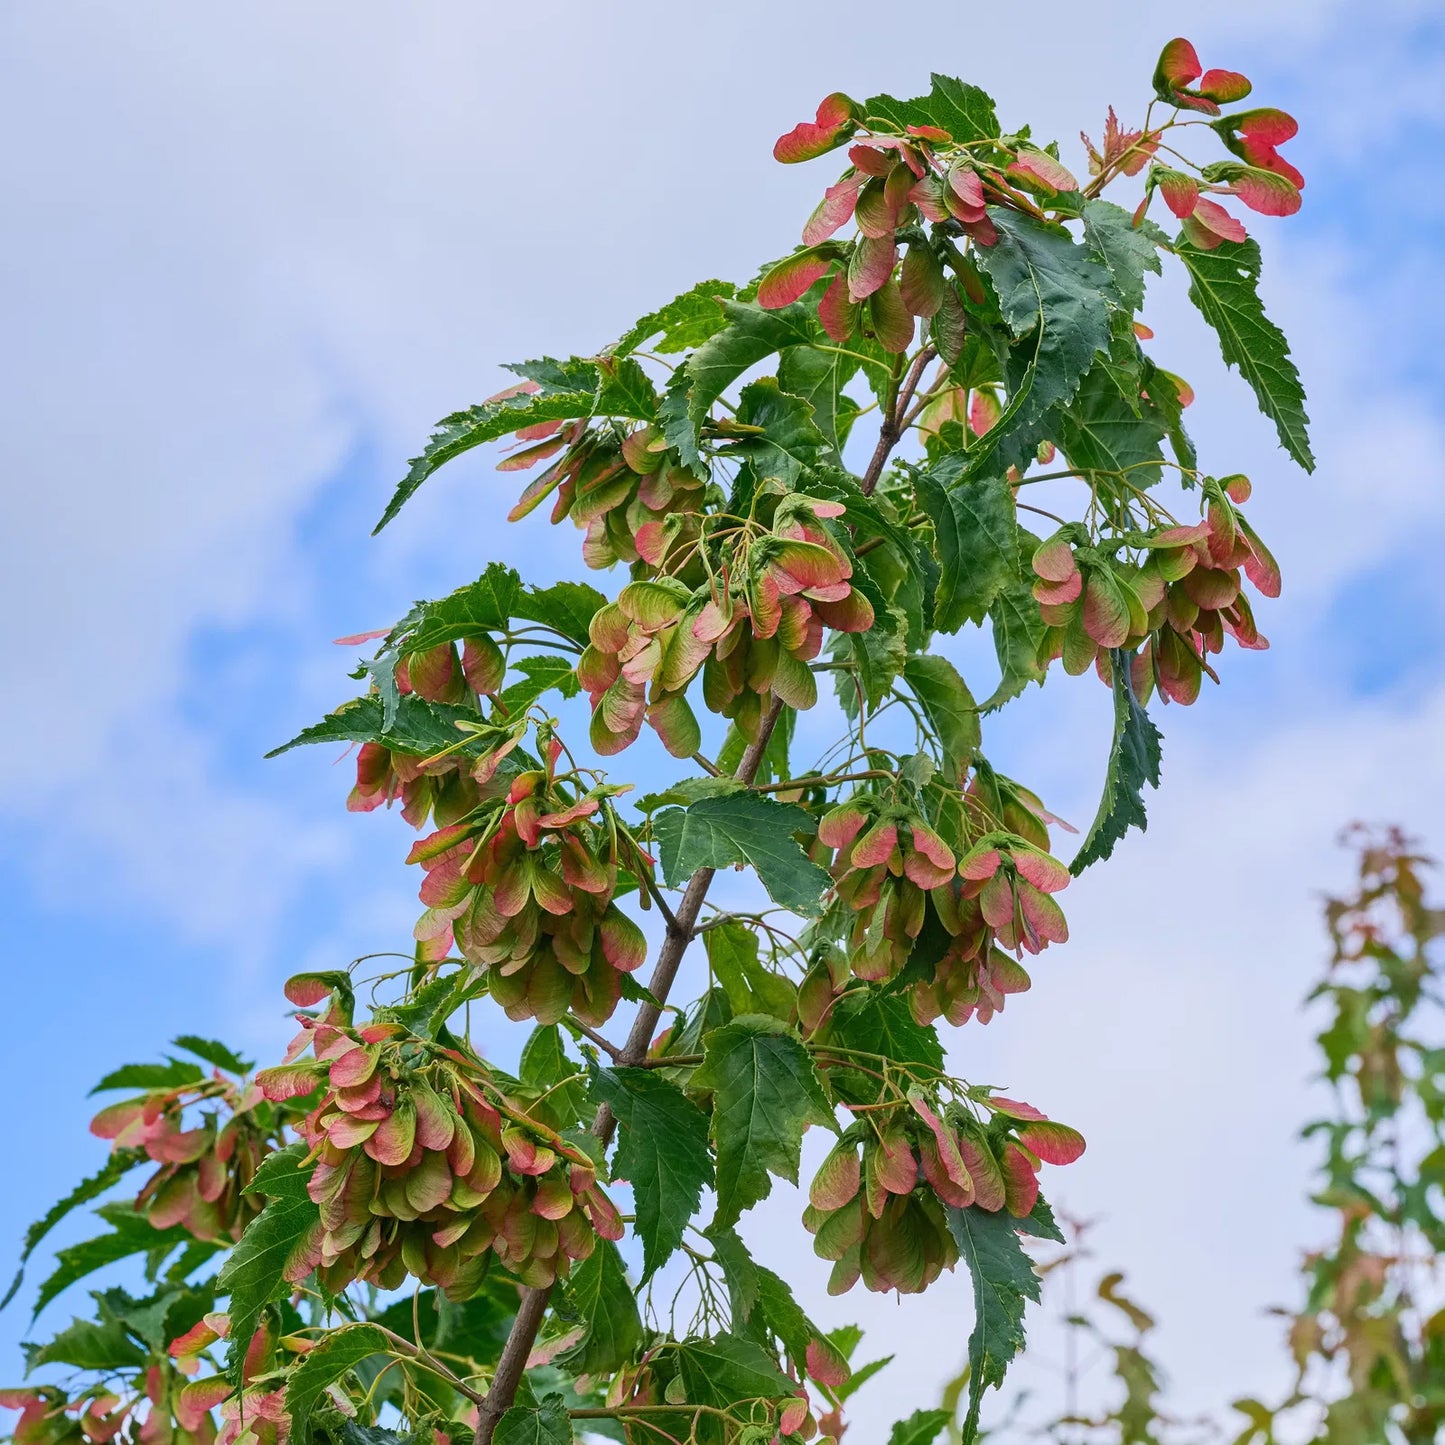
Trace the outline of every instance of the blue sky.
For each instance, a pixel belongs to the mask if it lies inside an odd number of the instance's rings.
[[[1309,178],[1304,211],[1290,223],[1259,222],[1270,307],[1292,335],[1311,398],[1321,467],[1312,479],[1293,471],[1173,285],[1150,304],[1162,359],[1199,388],[1194,432],[1218,467],[1255,477],[1255,517],[1285,567],[1285,597],[1264,616],[1273,651],[1231,658],[1223,689],[1164,717],[1167,776],[1149,830],[1071,892],[1073,942],[1036,973],[1035,993],[954,1050],[968,1074],[1017,1084],[1085,1129],[1092,1149],[1064,1188],[1071,1209],[1105,1218],[1098,1241],[1165,1319],[1164,1355],[1190,1407],[1213,1405],[1281,1378],[1269,1303],[1291,1297],[1295,1253],[1312,1237],[1294,1128],[1309,1106],[1307,1024],[1296,1008],[1319,958],[1316,893],[1343,875],[1330,840],[1352,816],[1400,818],[1439,841],[1445,790],[1444,604],[1436,575],[1443,522],[1442,200],[1422,161],[1445,142],[1445,26],[1421,3],[1034,4],[1019,46],[1020,7],[963,8],[924,42],[893,33],[877,6],[724,0],[701,11],[650,3],[480,17],[463,4],[255,6],[224,16],[177,4],[48,4],[0,15],[1,166],[14,217],[0,240],[5,312],[6,607],[14,656],[4,706],[14,762],[0,812],[0,958],[13,1011],[0,1076],[10,1107],[0,1249],[97,1158],[83,1092],[111,1064],[152,1053],[178,1031],[219,1032],[264,1059],[286,1034],[278,983],[290,972],[405,942],[414,910],[399,819],[345,815],[346,767],[318,749],[263,764],[260,754],[345,696],[348,655],[327,639],[385,623],[503,557],[545,582],[573,567],[573,535],[499,525],[509,488],[481,457],[456,463],[380,541],[367,536],[386,494],[437,415],[497,390],[503,360],[596,347],[700,276],[742,277],[789,245],[827,169],[775,167],[770,142],[831,90],[912,92],[936,66],[994,90],[1005,119],[1063,141],[1141,106],[1159,43],[1180,32],[1302,121],[1293,154]],[[785,1190],[752,1217],[753,1240],[836,1323],[852,1317],[917,1342],[893,1389],[923,1401],[959,1359],[968,1324],[960,1283],[910,1303],[826,1301]],[[1104,691],[1086,679],[1033,696],[988,746],[1075,822],[1092,816],[1108,729]],[[13,1361],[24,1317],[0,1315],[0,1357]],[[955,655],[980,676],[988,648],[963,640]]]

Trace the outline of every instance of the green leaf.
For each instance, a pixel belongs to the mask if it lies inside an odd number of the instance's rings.
[[[734,1014],[766,1013],[785,1019],[790,1016],[796,1000],[796,988],[790,981],[764,966],[759,959],[758,938],[753,929],[736,921],[709,927],[703,935],[710,968],[714,977],[727,993]]]
[[[264,755],[270,759],[299,746],[318,743],[378,742],[395,751],[423,757],[443,752],[455,752],[475,756],[490,749],[507,734],[498,728],[491,734],[459,730],[455,723],[463,722],[478,728],[483,725],[480,716],[470,708],[428,702],[413,693],[400,695],[394,724],[387,727],[382,697],[370,694],[344,703],[317,724],[307,728],[291,740]]]
[[[426,650],[441,644],[505,631],[522,594],[521,579],[515,570],[501,563],[492,563],[478,579],[437,600],[418,604],[408,616],[394,628],[387,642],[398,644],[398,650],[409,654]]]
[[[586,1333],[580,1342],[558,1357],[558,1362],[574,1373],[593,1375],[611,1373],[628,1360],[643,1340],[643,1329],[633,1288],[629,1282],[620,1253],[611,1241],[599,1239],[591,1255],[571,1270],[566,1286],[569,1311],[586,1325]]]
[[[698,449],[699,429],[711,408],[728,386],[756,363],[784,347],[812,342],[818,330],[811,310],[801,302],[778,310],[765,310],[753,304],[724,300],[722,304],[729,324],[706,340],[674,373],[658,414],[669,446],[677,450],[683,463],[701,473],[701,457]]]
[[[1130,655],[1119,648],[1111,653],[1114,702],[1114,732],[1103,794],[1096,816],[1069,869],[1076,877],[1090,864],[1108,858],[1131,826],[1147,829],[1147,815],[1141,792],[1146,783],[1156,789],[1160,786],[1161,734],[1133,693],[1129,672]]]
[[[595,612],[606,604],[607,599],[599,590],[585,583],[562,581],[545,588],[526,588],[512,605],[513,618],[541,623],[552,628],[583,647],[589,642],[589,625]]]
[[[561,1028],[555,1024],[535,1028],[523,1048],[518,1069],[520,1080],[545,1096],[544,1102],[532,1105],[528,1111],[555,1129],[564,1130],[582,1121],[587,1111],[587,1092],[579,1064],[566,1054]]]
[[[888,1445],[930,1445],[951,1421],[951,1411],[938,1409],[916,1411],[905,1420],[895,1423],[890,1433]]]
[[[129,1204],[102,1207],[97,1213],[113,1226],[111,1232],[62,1248],[56,1252],[56,1268],[39,1288],[33,1314],[38,1315],[46,1305],[72,1284],[113,1263],[140,1254],[161,1258],[178,1248],[190,1244],[193,1237],[180,1225],[158,1230]]]
[[[601,357],[596,363],[600,379],[600,385],[594,408],[594,414],[603,417],[618,417],[649,422],[655,420],[658,401],[657,393],[651,381],[639,363],[631,358]]]
[[[612,356],[625,356],[657,337],[649,349],[663,355],[689,350],[699,346],[726,325],[727,319],[720,302],[736,297],[737,289],[733,283],[717,280],[702,281],[660,309],[641,318],[611,349]]]
[[[1136,226],[1129,211],[1110,201],[1095,198],[1085,203],[1082,209],[1085,240],[1091,252],[1108,268],[1113,280],[1113,289],[1126,310],[1136,312],[1144,305],[1147,271],[1163,274],[1157,245],[1167,243],[1167,237],[1157,225],[1145,220]]]
[[[387,1352],[389,1343],[382,1330],[372,1323],[346,1324],[323,1334],[313,1349],[303,1356],[288,1378],[285,1391],[285,1408],[291,1419],[291,1439],[297,1445],[306,1445],[311,1437],[311,1415],[322,1400],[328,1387],[370,1356]]]
[[[244,1075],[254,1067],[253,1061],[247,1060],[220,1042],[193,1035],[182,1035],[172,1041],[173,1046],[181,1049],[225,1071],[238,1075]]]
[[[308,1163],[309,1149],[305,1142],[297,1142],[267,1155],[243,1190],[244,1194],[298,1200],[307,1198],[307,1186],[314,1169],[314,1161]]]
[[[853,663],[852,669],[840,668],[834,672],[834,686],[841,705],[850,721],[856,721],[859,709],[859,690],[869,712],[876,710],[890,693],[893,681],[904,668],[908,658],[907,632],[908,622],[901,609],[886,603],[881,609],[875,601],[875,626],[863,632],[835,634],[829,652],[836,661]],[[867,573],[855,572],[854,583],[866,577]]]
[[[944,1065],[944,1051],[935,1026],[917,1024],[906,998],[902,994],[882,995],[871,989],[857,989],[848,991],[835,1005],[828,1024],[828,1041],[841,1047],[888,1057],[896,1063],[941,1073]]]
[[[812,408],[808,401],[781,391],[777,379],[766,376],[742,388],[737,413],[739,423],[764,428],[764,434],[747,438],[729,448],[730,454],[747,456],[759,481],[775,477],[791,488],[814,467],[825,444],[823,436],[814,422]]]
[[[672,1255],[682,1241],[685,1228],[698,1209],[703,1188],[713,1183],[714,1171],[708,1143],[708,1118],[680,1089],[651,1070],[635,1068],[603,1069],[596,1077],[596,1092],[610,1105],[620,1124],[613,1176],[632,1182],[636,1208],[636,1231],[644,1246],[643,1276],[644,1282]]]
[[[1057,409],[1054,436],[1073,468],[1082,471],[1126,471],[1129,483],[1146,488],[1158,482],[1163,455],[1160,445],[1169,428],[1149,399],[1142,396],[1136,383],[1125,387],[1119,368],[1100,358],[1085,377],[1072,402]],[[1106,488],[1113,479],[1104,478]]]
[[[815,346],[791,346],[782,351],[778,369],[778,384],[783,391],[804,400],[812,410],[812,418],[827,447],[831,449],[831,460],[839,463],[844,436],[840,434],[840,418],[849,415],[844,389],[859,369],[860,363],[857,357],[845,353],[842,348]]]
[[[506,687],[501,694],[501,700],[508,713],[515,716],[525,712],[535,702],[549,691],[557,690],[565,700],[576,697],[580,690],[573,664],[566,658],[553,655],[539,655],[518,660],[514,667],[523,674],[523,678]]]
[[[932,89],[927,96],[901,101],[886,95],[873,96],[864,105],[865,116],[883,119],[902,132],[910,125],[930,125],[942,127],[958,142],[974,142],[997,139],[1000,133],[994,102],[985,92],[960,80],[934,73],[931,77]]]
[[[755,1343],[728,1333],[721,1333],[710,1338],[684,1340],[675,1345],[675,1356],[687,1403],[723,1409],[740,1401],[776,1399],[794,1392],[796,1385],[779,1370],[768,1352]]]
[[[816,832],[816,823],[803,809],[749,792],[705,798],[684,809],[671,807],[654,815],[653,834],[658,844],[664,877],[669,888],[679,886],[701,867],[720,868],[735,864],[751,865],[774,902],[804,916],[818,914],[822,894],[832,883],[827,873],[811,861],[793,835],[798,832]]]
[[[904,670],[904,677],[921,706],[942,747],[944,775],[952,782],[961,777],[982,739],[977,707],[970,691],[953,663],[938,654],[918,654],[909,658]]]
[[[23,1242],[16,1275],[0,1303],[1,1310],[13,1299],[22,1282],[25,1266],[38,1245],[59,1222],[81,1205],[99,1197],[147,1158],[142,1149],[121,1149],[112,1152],[100,1170],[83,1180],[27,1229]]]
[[[1043,1239],[1060,1244],[1066,1243],[1066,1239],[1056,1220],[1051,1207],[1040,1193],[1030,1214],[1023,1219],[1015,1221],[1015,1227],[1020,1234]]]
[[[704,1061],[693,1076],[692,1088],[714,1092],[711,1132],[716,1147],[718,1208],[715,1224],[730,1225],[771,1191],[770,1173],[797,1183],[803,1126],[810,1121],[834,1127],[832,1111],[808,1052],[788,1026],[767,1015],[746,1015],[708,1034],[704,1042]]]
[[[145,1353],[117,1319],[109,1318],[100,1322],[76,1319],[51,1340],[42,1344],[24,1343],[27,1374],[43,1364],[64,1364],[87,1370],[108,1371],[135,1367],[145,1363]]]
[[[962,1428],[962,1445],[971,1445],[976,1438],[983,1391],[989,1386],[1000,1387],[1010,1363],[1023,1347],[1025,1338],[1023,1323],[1026,1301],[1040,1299],[1040,1281],[1017,1236],[1018,1222],[1004,1210],[993,1214],[974,1207],[964,1209],[946,1206],[948,1224],[972,1277],[976,1320],[967,1345],[970,1368],[968,1412]]]
[[[581,390],[518,394],[453,413],[442,419],[421,455],[414,458],[373,531],[373,536],[386,527],[423,483],[441,466],[476,446],[544,421],[580,419],[592,415],[596,391]]]
[[[217,1279],[218,1292],[228,1295],[231,1325],[228,1373],[232,1379],[238,1379],[245,1352],[264,1306],[288,1295],[290,1288],[283,1275],[319,1220],[318,1207],[308,1198],[281,1197],[273,1200],[247,1227],[227,1259]]]
[[[1013,492],[1002,475],[986,475],[958,484],[968,457],[955,454],[914,475],[916,498],[933,523],[941,567],[935,593],[935,626],[942,632],[955,633],[967,622],[981,623],[1002,587],[1019,575],[1016,514]]]
[[[574,1438],[571,1422],[563,1397],[554,1393],[545,1397],[538,1407],[512,1406],[501,1416],[493,1438],[496,1445],[570,1445]]]
[[[1238,369],[1252,387],[1262,412],[1274,422],[1281,445],[1305,471],[1312,472],[1315,464],[1308,440],[1308,417],[1304,408],[1305,394],[1283,333],[1267,318],[1257,290],[1262,261],[1257,241],[1223,242],[1214,250],[1202,251],[1188,243],[1182,236],[1175,242],[1175,251],[1190,273],[1189,297],[1218,336],[1225,363]]]
[[[1014,387],[1017,394],[1027,389],[1027,398],[1011,420],[1024,428],[1073,394],[1096,353],[1108,346],[1111,277],[1066,230],[996,206],[988,211],[1000,235],[996,245],[975,248],[971,253],[993,284],[1004,320],[1018,342],[1016,353],[1028,363],[1027,380]],[[1003,418],[974,448],[976,460],[990,455],[1010,430]]]
[[[980,713],[992,712],[1023,692],[1030,682],[1043,682],[1047,668],[1038,660],[1038,650],[1044,639],[1046,628],[1029,584],[1020,578],[1009,581],[995,597],[989,608],[996,654],[1000,665],[1000,681],[994,692],[980,707]]]
[[[215,1301],[214,1290],[204,1285],[195,1289],[166,1287],[146,1298],[136,1300],[123,1289],[113,1288],[94,1294],[102,1320],[115,1319],[157,1352],[165,1352],[169,1343],[194,1325],[211,1309]]]
[[[125,1065],[107,1075],[92,1088],[91,1095],[114,1089],[137,1089],[148,1090],[171,1089],[198,1082],[204,1078],[204,1071],[197,1065],[188,1061],[168,1059],[164,1064],[149,1063]]]

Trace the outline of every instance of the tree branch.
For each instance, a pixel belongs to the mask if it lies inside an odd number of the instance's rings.
[[[907,408],[917,388],[923,371],[935,354],[934,347],[930,344],[924,346],[915,358],[905,377],[885,408],[877,445],[861,481],[861,490],[868,496],[874,491],[889,456],[903,434]]]
[[[668,920],[667,932],[648,986],[655,1001],[642,1003],[625,1043],[616,1060],[619,1067],[636,1067],[644,1061],[661,1012],[691,938],[716,870],[705,866],[691,877],[673,917]],[[473,1445],[490,1445],[498,1422],[512,1403],[548,1307],[552,1286],[526,1289],[485,1401],[481,1407]],[[734,776],[740,782],[751,785],[760,768],[783,705],[775,696],[760,720],[757,736],[745,751]],[[615,1130],[616,1120],[608,1104],[600,1105],[591,1131],[606,1146]]]

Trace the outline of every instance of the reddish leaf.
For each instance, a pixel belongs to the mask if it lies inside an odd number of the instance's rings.
[[[819,279],[826,274],[834,260],[832,250],[820,255],[818,247],[799,252],[779,262],[766,273],[759,285],[757,295],[758,305],[766,309],[778,309],[794,303]]]
[[[832,93],[818,105],[814,122],[802,122],[776,142],[773,151],[775,159],[784,163],[797,163],[823,154],[841,144],[855,129],[853,118],[854,104],[844,93]]]
[[[895,354],[906,352],[913,341],[915,328],[914,318],[904,301],[899,284],[890,279],[880,288],[874,291],[869,299],[869,315],[874,336],[885,351]]]
[[[845,178],[827,189],[823,198],[806,223],[802,235],[805,245],[814,246],[828,239],[853,216],[859,192],[864,180],[862,174]]]
[[[1086,1142],[1078,1131],[1063,1124],[1041,1120],[1030,1124],[1018,1133],[1019,1142],[1044,1162],[1059,1166],[1067,1165],[1077,1160],[1085,1152]]]
[[[840,345],[846,343],[857,329],[860,308],[851,300],[846,273],[840,272],[829,285],[819,303],[818,314],[820,323],[830,338]]]
[[[1247,233],[1241,223],[1216,203],[1201,197],[1193,214],[1182,221],[1184,234],[1191,243],[1201,250],[1212,250],[1224,241],[1241,242],[1247,239]]]
[[[857,242],[850,259],[848,269],[849,298],[854,301],[861,301],[880,289],[891,277],[897,258],[896,242],[890,236],[878,238],[865,237]]]
[[[1221,104],[1229,104],[1245,98],[1252,90],[1251,82],[1242,74],[1220,69],[1210,69],[1204,73],[1195,89],[1198,94]]]
[[[1163,170],[1158,173],[1159,177],[1158,187],[1172,213],[1182,220],[1194,214],[1199,200],[1199,184],[1193,177],[1175,170]]]

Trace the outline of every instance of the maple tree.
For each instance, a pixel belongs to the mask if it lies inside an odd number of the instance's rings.
[[[222,1045],[188,1036],[164,1062],[123,1067],[98,1086],[125,1095],[95,1119],[110,1160],[29,1232],[27,1257],[67,1211],[99,1199],[105,1234],[59,1251],[39,1304],[106,1265],[140,1260],[148,1293],[99,1289],[93,1314],[30,1349],[29,1367],[68,1368],[59,1383],[7,1391],[16,1445],[273,1445],[405,1438],[552,1445],[598,1430],[635,1442],[839,1439],[846,1402],[874,1367],[852,1365],[858,1332],[816,1326],[781,1277],[753,1260],[736,1226],[778,1178],[797,1183],[807,1128],[834,1133],[801,1222],[833,1269],[831,1288],[919,1292],[962,1263],[976,1306],[965,1436],[1023,1342],[1024,1305],[1038,1290],[1021,1238],[1059,1238],[1038,1177],[1084,1151],[1078,1130],[949,1071],[938,1024],[987,1023],[1032,982],[1025,963],[1068,937],[1059,895],[1144,818],[1143,787],[1159,785],[1160,739],[1148,701],[1194,702],[1226,641],[1263,648],[1244,584],[1273,597],[1279,572],[1244,514],[1248,479],[1204,472],[1182,421],[1191,389],[1150,359],[1140,312],[1148,275],[1182,264],[1197,306],[1299,465],[1312,467],[1298,375],[1258,296],[1259,252],[1223,199],[1272,217],[1297,210],[1302,179],[1278,153],[1294,123],[1271,109],[1222,112],[1250,90],[1177,40],[1164,49],[1141,127],[1109,118],[1082,183],[1025,129],[1005,133],[985,92],[939,75],[918,99],[829,97],[774,150],[788,164],[846,147],[847,167],[803,227],[803,244],[747,285],[704,281],[594,355],[520,362],[508,390],[445,418],[386,506],[383,527],[446,462],[507,437],[502,473],[531,473],[509,515],[518,522],[544,503],[583,532],[582,562],[618,578],[611,595],[570,577],[539,587],[502,565],[352,645],[368,689],[287,744],[357,744],[353,811],[401,805],[423,906],[402,967],[370,977],[376,959],[287,982],[299,1029],[284,1059],[258,1070]],[[1058,663],[1071,675],[1093,668],[1113,693],[1115,725],[1100,810],[1068,867],[1050,851],[1055,820],[1035,794],[987,761],[981,727]],[[637,800],[595,764],[637,746],[646,729],[687,774]],[[936,642],[969,626],[991,629],[1000,678],[980,701]],[[475,1011],[493,1007],[531,1027],[515,1075],[484,1059],[469,1033]],[[839,741],[804,765],[799,717],[819,706],[830,683]],[[757,906],[722,909],[708,895],[717,872],[736,865],[756,874]],[[708,974],[699,997],[674,995],[683,956],[698,943]],[[1177,147],[1222,142],[1227,158],[1192,164]],[[919,1412],[896,1438],[924,1445],[933,1413]],[[1128,209],[1103,194],[1132,177],[1143,195]],[[664,1269],[683,1275],[671,1307],[655,1290]],[[632,1017],[621,1040],[604,1032],[624,1005]],[[565,722],[587,697],[587,739]],[[138,1196],[122,1181],[155,1164]]]

